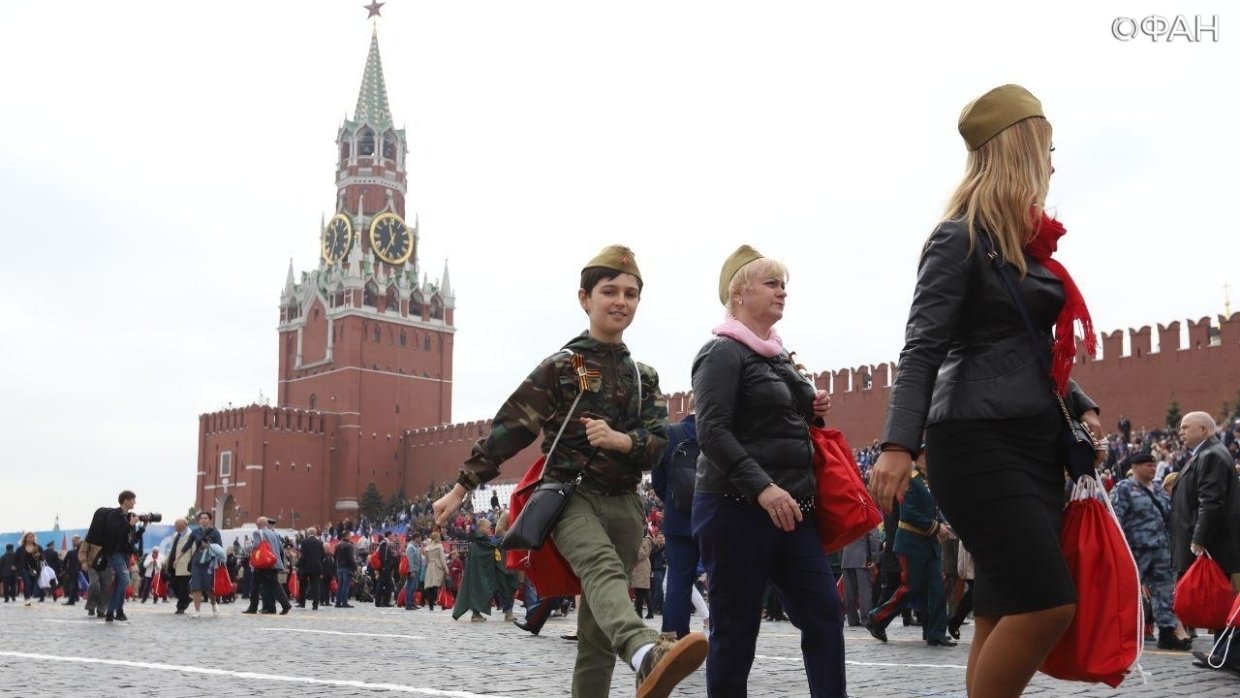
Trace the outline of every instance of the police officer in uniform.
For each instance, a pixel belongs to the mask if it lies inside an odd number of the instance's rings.
[[[1172,597],[1175,579],[1172,569],[1168,526],[1171,509],[1170,496],[1154,482],[1156,467],[1153,457],[1148,453],[1138,453],[1130,459],[1130,476],[1117,484],[1111,494],[1112,503],[1138,565],[1142,584],[1150,599],[1154,620],[1159,629],[1157,648],[1166,650],[1187,651],[1191,649],[1191,638],[1177,638],[1175,631],[1178,624],[1172,609]]]

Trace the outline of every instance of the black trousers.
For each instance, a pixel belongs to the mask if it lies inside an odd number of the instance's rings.
[[[311,600],[313,607],[317,608],[320,602],[321,592],[320,588],[321,580],[321,574],[317,573],[298,573],[299,578],[298,601],[298,606],[305,607],[307,597]]]
[[[191,601],[189,589],[190,575],[180,576],[174,575],[171,579],[171,584],[173,592],[177,600],[175,608],[179,611],[183,611],[187,609]]]
[[[3,578],[3,596],[6,601],[11,600],[15,601],[17,597],[17,576],[9,575],[4,577]]]
[[[275,601],[283,608],[291,605],[283,586],[278,583],[278,570],[274,569],[253,570],[255,590],[261,590],[262,594],[271,593]],[[248,610],[257,612],[260,593],[252,593]]]

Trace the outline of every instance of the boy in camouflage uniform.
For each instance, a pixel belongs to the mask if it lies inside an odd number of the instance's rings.
[[[1157,645],[1160,649],[1186,651],[1191,650],[1191,639],[1177,637],[1175,633],[1178,623],[1173,612],[1172,601],[1175,579],[1172,569],[1168,525],[1171,508],[1170,498],[1162,488],[1153,484],[1156,467],[1153,457],[1147,453],[1140,453],[1132,458],[1130,476],[1116,484],[1111,494],[1113,507],[1126,536],[1139,568],[1142,585],[1148,590],[1155,622],[1159,629]]]
[[[616,656],[624,658],[637,673],[637,698],[662,698],[703,663],[707,642],[700,632],[679,639],[661,635],[644,624],[629,599],[629,576],[643,538],[643,508],[636,489],[643,472],[657,464],[665,448],[667,411],[655,370],[633,360],[621,337],[632,321],[640,300],[642,281],[631,250],[617,244],[604,249],[582,269],[578,301],[590,320],[590,330],[569,341],[563,350],[543,360],[500,408],[488,437],[478,442],[463,466],[456,486],[433,505],[437,523],[445,522],[459,507],[469,491],[499,475],[499,466],[543,434],[542,450],[546,454],[564,422],[568,421],[543,478],[563,482],[582,479],[552,533],[557,548],[580,579],[583,592],[578,624],[578,653],[571,686],[574,698],[608,697]],[[572,416],[567,413],[580,393],[580,399]]]

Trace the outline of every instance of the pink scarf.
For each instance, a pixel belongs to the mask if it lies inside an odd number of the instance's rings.
[[[734,317],[729,317],[725,322],[712,330],[713,335],[727,337],[739,342],[765,358],[772,358],[779,355],[783,349],[782,341],[772,327],[769,333],[769,339],[761,339],[750,329]]]

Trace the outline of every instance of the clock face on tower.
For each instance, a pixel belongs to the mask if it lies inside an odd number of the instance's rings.
[[[329,263],[339,262],[351,247],[353,234],[352,226],[347,216],[338,213],[329,222],[323,233],[322,248],[322,256]]]
[[[412,234],[399,216],[393,213],[382,213],[373,220],[370,229],[370,239],[371,247],[380,259],[392,265],[400,265],[405,263],[411,256],[413,252],[413,241]]]

